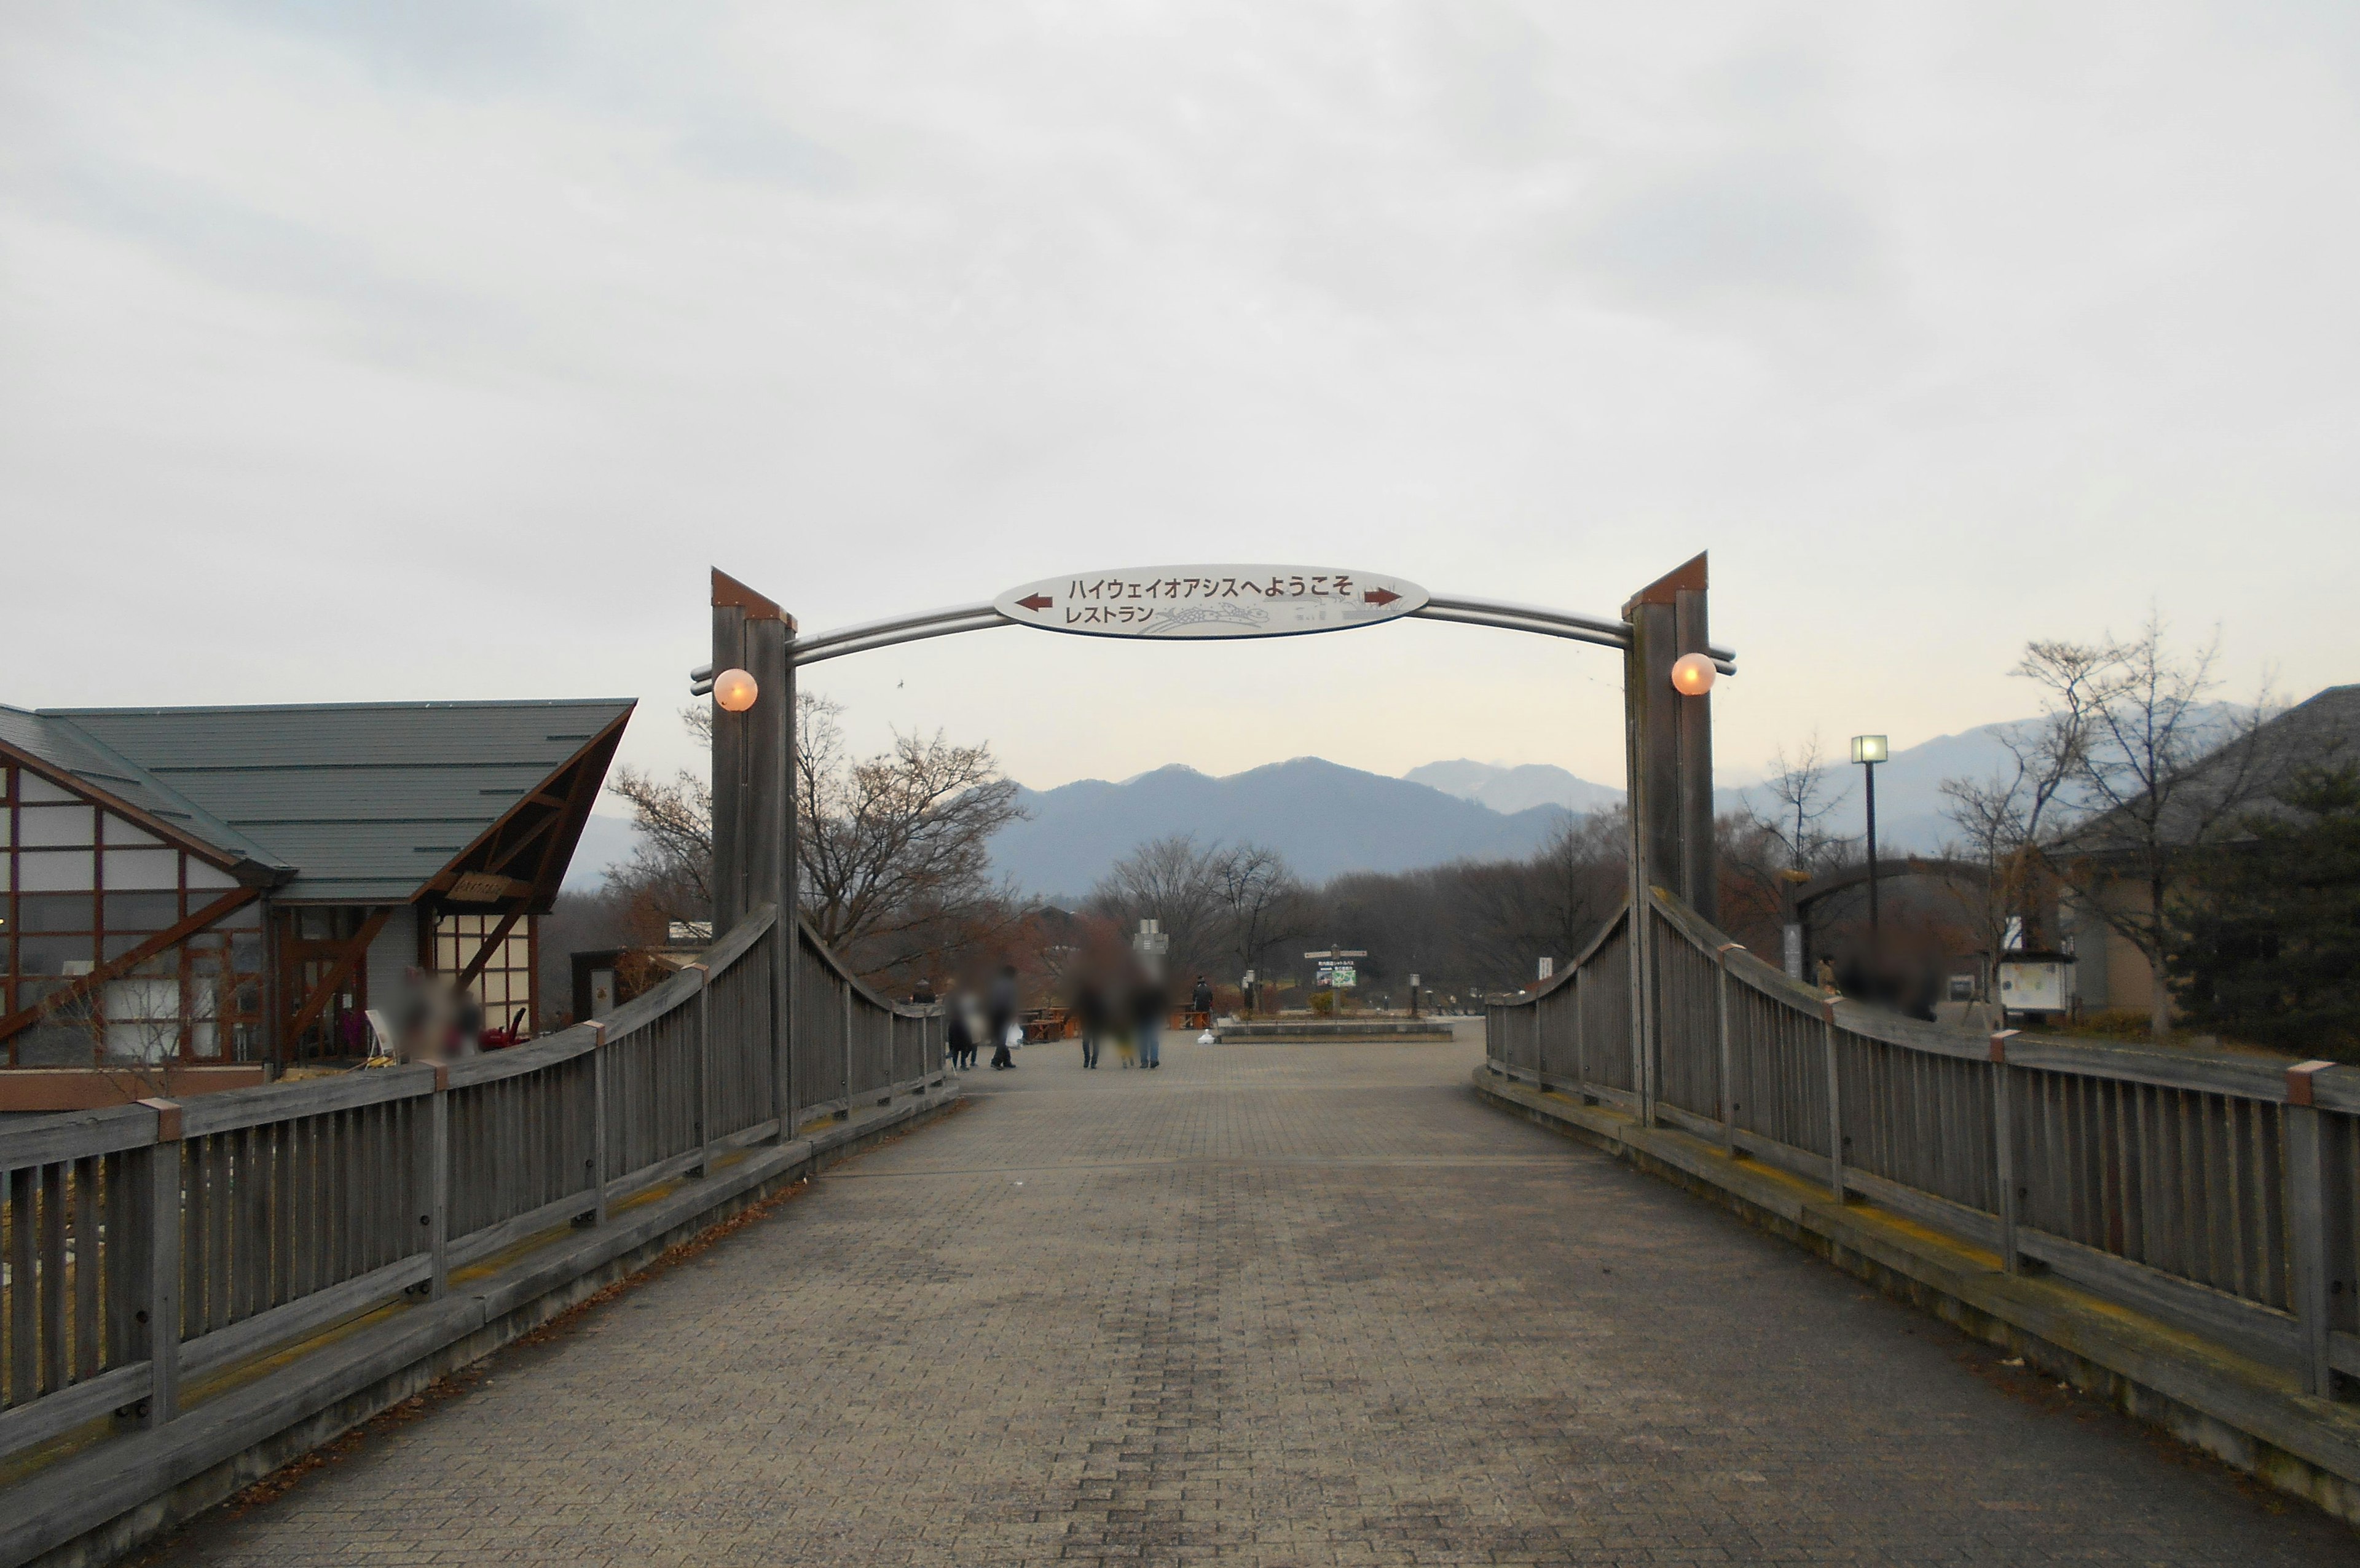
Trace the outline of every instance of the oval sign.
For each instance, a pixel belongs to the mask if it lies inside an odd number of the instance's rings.
[[[1073,634],[1181,640],[1304,635],[1368,626],[1405,616],[1426,605],[1429,596],[1424,588],[1396,577],[1330,568],[1231,564],[1091,571],[1027,583],[1000,594],[993,606],[1002,617],[1022,625]]]

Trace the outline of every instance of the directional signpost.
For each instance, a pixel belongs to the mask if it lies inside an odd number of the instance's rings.
[[[1397,577],[1326,567],[1228,564],[1090,571],[1020,585],[998,596],[992,607],[1007,621],[1043,629],[1081,635],[1178,640],[1306,635],[1379,624],[1406,616],[1427,605],[1430,596],[1425,589]]]

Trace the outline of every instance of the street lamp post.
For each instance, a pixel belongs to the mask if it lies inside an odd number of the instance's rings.
[[[1880,951],[1878,869],[1874,777],[1874,767],[1888,759],[1887,737],[1882,734],[1852,737],[1852,761],[1863,767],[1865,780],[1866,840],[1871,953]]]

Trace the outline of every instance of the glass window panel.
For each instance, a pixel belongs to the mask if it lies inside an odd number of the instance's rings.
[[[56,851],[43,852],[19,851],[16,859],[19,892],[86,891],[93,889],[93,855],[89,852]]]
[[[261,911],[257,904],[250,902],[220,918],[215,923],[216,930],[252,930],[260,928]],[[192,906],[199,901],[192,892],[191,897]]]
[[[108,889],[177,889],[179,885],[180,854],[172,849],[107,850],[104,863],[104,883]]]
[[[86,932],[95,930],[95,899],[88,893],[49,894],[27,894],[21,896],[18,901],[19,929],[27,933]]]
[[[76,801],[79,797],[49,782],[29,771],[20,768],[17,772],[17,789],[19,801],[27,803]]]
[[[85,805],[23,807],[18,811],[18,833],[22,846],[87,846],[93,844],[95,812]]]
[[[26,934],[17,938],[18,973],[29,975],[59,976],[67,974],[67,964],[78,962],[87,964],[93,957],[93,939],[86,936],[39,936]]]
[[[177,976],[142,974],[105,983],[101,1005],[107,1057],[116,1060],[153,1062],[177,1056],[180,1029],[181,989]]]
[[[143,941],[148,940],[146,936],[138,934],[118,936],[110,934],[104,939],[102,948],[103,956],[109,960],[118,957],[135,948]]]
[[[148,846],[161,845],[164,841],[128,821],[110,813],[102,813],[104,842],[110,846]]]
[[[93,1044],[87,1026],[63,1021],[38,1023],[18,1034],[13,1041],[20,1066],[91,1066],[94,1058]]]
[[[187,872],[188,886],[192,889],[215,889],[225,890],[238,886],[236,879],[228,873],[218,869],[192,856],[188,860]]]
[[[104,895],[105,927],[110,931],[162,931],[179,920],[178,893],[147,892],[118,893],[110,890]]]

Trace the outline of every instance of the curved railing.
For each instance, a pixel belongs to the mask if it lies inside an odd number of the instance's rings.
[[[2103,1045],[2006,1031],[1993,1035],[1911,1020],[1802,985],[1733,942],[1660,887],[1649,898],[1640,963],[1633,963],[1627,906],[1574,965],[1538,991],[1488,1005],[1493,1071],[1690,1133],[1999,1254],[2011,1273],[2030,1263],[2092,1292],[2297,1374],[2314,1393],[2331,1388],[2330,1370],[2360,1375],[2360,1070]],[[1643,1029],[1632,1028],[1633,1000],[1643,1003]]]
[[[447,1065],[403,1067],[51,1118],[0,1136],[0,1478],[39,1463],[44,1443],[73,1448],[173,1421],[186,1404],[182,1388],[388,1301],[442,1296],[451,1275],[560,1225],[606,1224],[609,1207],[753,1144],[792,1139],[810,1122],[939,1083],[944,1068],[942,1009],[893,1004],[859,982],[805,925],[797,931],[792,1048],[775,1029],[778,920],[769,905],[744,919],[689,967],[611,1014],[526,1045]]]

